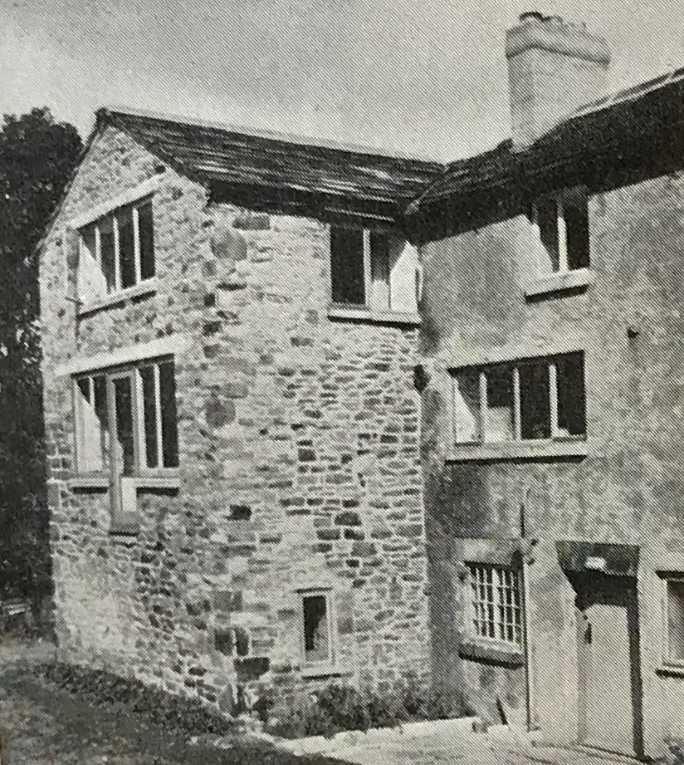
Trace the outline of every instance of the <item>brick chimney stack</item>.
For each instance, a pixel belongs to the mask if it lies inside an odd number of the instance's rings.
[[[513,140],[515,148],[524,149],[580,106],[597,99],[605,94],[610,55],[608,45],[603,38],[589,34],[585,25],[566,22],[560,16],[545,16],[537,12],[528,12],[520,16],[518,25],[507,31],[506,38]]]

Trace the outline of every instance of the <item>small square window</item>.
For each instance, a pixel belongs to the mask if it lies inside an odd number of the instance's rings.
[[[541,265],[542,272],[557,272],[561,273],[589,267],[589,255],[590,251],[589,234],[588,205],[586,192],[581,189],[573,189],[539,199],[533,206],[533,219],[536,224],[543,254]]]
[[[478,563],[468,563],[470,594],[470,632],[474,637],[500,641],[514,644],[518,646],[522,644],[522,613],[519,577],[518,572],[512,568]]]
[[[301,593],[302,619],[302,653],[305,664],[332,664],[334,657],[333,645],[334,641],[332,614],[332,600],[330,591],[313,591]]]

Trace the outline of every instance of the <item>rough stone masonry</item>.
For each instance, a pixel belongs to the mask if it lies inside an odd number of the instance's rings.
[[[336,667],[330,676],[385,688],[409,669],[423,677],[428,665],[424,538],[418,439],[419,399],[412,382],[417,346],[415,328],[331,322],[327,316],[329,226],[312,219],[264,214],[208,201],[207,189],[170,168],[114,127],[106,127],[91,145],[49,235],[42,260],[41,286],[52,547],[59,646],[69,660],[113,669],[232,710],[237,699],[258,681],[291,690],[303,682],[300,666],[300,588],[331,587],[338,638]],[[180,490],[138,489],[139,529],[135,535],[112,534],[108,488],[75,485],[71,382],[58,368],[69,360],[167,337],[186,337],[186,349],[175,357],[180,459]],[[78,254],[75,236],[65,225],[70,218],[156,175],[160,179],[153,205],[158,288],[155,293],[81,316],[65,296],[73,295]]]

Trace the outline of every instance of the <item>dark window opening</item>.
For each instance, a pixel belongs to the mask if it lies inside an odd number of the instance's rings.
[[[136,284],[135,250],[135,243],[134,232],[131,208],[124,208],[117,214],[119,255],[121,286],[123,288],[131,287]]]
[[[141,279],[147,279],[153,277],[155,273],[154,242],[154,231],[152,205],[150,201],[138,207],[138,218]]]
[[[354,305],[366,305],[365,282],[364,247],[364,235],[362,230],[332,227],[331,232],[331,268],[332,298],[334,303]]]
[[[179,463],[178,452],[177,412],[176,407],[176,393],[174,363],[170,361],[159,364],[159,375],[162,433],[162,450],[164,467],[178,467]]]
[[[520,378],[520,430],[522,439],[547,439],[551,437],[549,386],[549,368],[548,361],[544,360],[536,362],[529,362],[521,365],[519,370]]]
[[[680,580],[671,579],[667,583],[667,613],[668,617],[667,621],[668,639],[667,644],[668,648],[667,653],[667,657],[671,660],[679,662],[684,662],[684,579]]]
[[[157,418],[157,397],[155,377],[155,368],[150,366],[140,368],[143,392],[144,422],[147,467],[153,468],[158,466],[158,446],[157,431],[158,427]]]
[[[567,264],[569,270],[589,267],[589,231],[588,210],[586,198],[582,195],[575,195],[564,198],[563,209],[565,221],[567,244]]]
[[[558,426],[558,436],[583,436],[586,432],[586,401],[584,377],[584,367],[582,354],[576,353],[560,357],[556,360],[557,376]]]
[[[513,392],[512,369],[506,366],[492,368],[486,372],[487,387],[487,414],[486,441],[508,441],[514,439],[513,404]]]
[[[330,659],[330,638],[328,626],[328,601],[326,595],[310,595],[303,597],[303,603],[304,657],[306,662],[315,662],[326,661]]]

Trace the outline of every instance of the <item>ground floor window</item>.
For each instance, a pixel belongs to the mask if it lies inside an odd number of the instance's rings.
[[[684,574],[677,576],[664,578],[666,615],[665,634],[665,660],[671,663],[684,664]]]
[[[305,665],[320,664],[334,664],[334,636],[332,605],[332,592],[328,590],[311,590],[300,592],[301,604],[301,637],[302,657]]]
[[[511,643],[519,646],[522,642],[520,581],[519,572],[513,568],[480,563],[468,563],[470,590],[470,629],[472,636]]]

